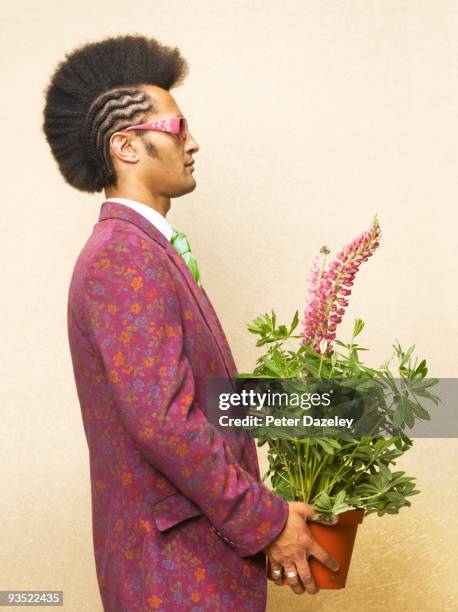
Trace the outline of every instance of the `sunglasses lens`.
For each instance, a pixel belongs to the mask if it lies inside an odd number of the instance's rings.
[[[180,134],[183,139],[186,139],[188,131],[188,126],[186,118],[182,117],[180,121]]]

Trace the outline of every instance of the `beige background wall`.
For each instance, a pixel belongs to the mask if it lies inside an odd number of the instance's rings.
[[[241,371],[253,368],[257,352],[245,325],[260,313],[275,307],[280,318],[289,320],[295,310],[304,308],[307,268],[323,242],[335,251],[367,227],[377,210],[384,234],[380,249],[361,271],[339,336],[346,338],[356,315],[367,321],[362,340],[371,347],[369,363],[377,366],[389,353],[396,337],[405,345],[415,342],[420,354],[428,358],[432,375],[456,377],[457,316],[456,259],[457,209],[458,3],[452,0],[218,1],[137,0],[133,2],[25,0],[3,3],[0,19],[2,182],[1,294],[2,384],[0,589],[64,589],[66,611],[101,610],[91,543],[88,455],[72,374],[66,334],[67,288],[75,260],[97,219],[102,198],[75,192],[61,180],[41,132],[42,90],[56,63],[77,44],[114,34],[139,32],[180,48],[192,67],[186,83],[174,91],[201,149],[196,156],[196,191],[174,203],[168,219],[189,235],[208,292],[221,319]],[[347,589],[297,598],[286,587],[269,589],[269,610],[308,610],[441,611],[458,609],[457,570],[457,440],[420,440],[399,465],[417,476],[421,491],[412,508],[394,517],[369,517],[360,528]]]

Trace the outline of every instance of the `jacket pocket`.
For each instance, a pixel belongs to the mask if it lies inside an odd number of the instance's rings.
[[[198,516],[203,514],[200,508],[188,499],[182,495],[176,493],[170,495],[154,504],[153,509],[153,514],[157,529],[162,532],[178,524],[187,519]]]

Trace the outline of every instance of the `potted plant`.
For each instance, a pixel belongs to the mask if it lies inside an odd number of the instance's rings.
[[[362,363],[360,352],[369,350],[355,342],[365,325],[361,319],[356,319],[350,343],[336,340],[336,327],[341,322],[358,267],[371,256],[379,244],[380,226],[376,216],[370,228],[338,253],[336,259],[326,266],[327,247],[322,248],[323,261],[314,260],[310,274],[309,298],[305,311],[301,334],[294,333],[300,321],[297,310],[289,327],[277,324],[275,312],[258,316],[247,328],[258,337],[256,346],[266,346],[266,352],[258,358],[253,372],[238,375],[239,380],[277,380],[289,393],[300,384],[312,392],[334,382],[340,393],[338,408],[353,414],[359,410],[360,435],[342,433],[336,436],[335,429],[317,426],[312,429],[299,426],[286,429],[263,425],[251,428],[260,446],[267,444],[269,468],[263,480],[270,476],[273,491],[288,501],[297,500],[313,504],[317,512],[315,519],[330,520],[339,514],[339,521],[335,525],[312,522],[308,524],[314,536],[339,562],[340,571],[334,574],[313,558],[308,561],[317,584],[321,589],[345,587],[357,527],[366,515],[377,512],[378,516],[398,513],[402,507],[411,506],[408,498],[420,492],[415,487],[415,478],[395,468],[396,460],[414,444],[405,432],[406,427],[412,428],[417,419],[430,419],[429,411],[423,405],[427,399],[437,404],[440,399],[429,391],[438,379],[426,379],[427,369],[425,360],[413,359],[414,345],[404,351],[398,342],[393,343],[393,356],[377,369]],[[300,412],[300,408],[288,406],[288,415]],[[389,367],[394,357],[397,361],[395,369]]]

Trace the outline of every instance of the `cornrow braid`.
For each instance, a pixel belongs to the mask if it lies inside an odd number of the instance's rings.
[[[110,138],[113,133],[126,127],[134,122],[142,123],[146,114],[155,110],[151,99],[147,92],[134,88],[117,88],[98,97],[90,107],[86,123],[88,153],[91,160],[101,169],[101,181],[107,186],[115,183],[116,178],[109,150],[109,144]]]
[[[68,53],[57,66],[44,92],[46,102],[43,114],[43,130],[53,156],[65,181],[79,190],[92,193],[101,191],[105,187],[117,184],[109,148],[110,135],[130,124],[142,122],[147,113],[154,112],[152,99],[144,85],[154,85],[168,91],[182,82],[188,72],[188,65],[177,48],[168,47],[154,39],[139,35],[122,35],[83,45]],[[146,134],[140,134],[148,151],[150,144]]]

